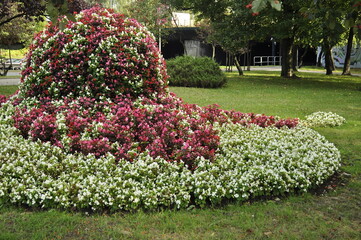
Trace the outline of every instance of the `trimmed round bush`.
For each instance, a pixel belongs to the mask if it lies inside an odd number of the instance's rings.
[[[164,62],[152,34],[135,20],[126,18],[123,15],[98,7],[77,13],[75,22],[64,20],[68,22],[63,30],[54,25],[50,26],[45,30],[37,35],[29,50],[22,75],[20,94],[26,97],[49,97],[53,99],[82,97],[96,98],[105,97],[113,98],[119,95],[128,95],[134,97],[141,95],[154,98],[160,93],[164,93],[167,86],[167,76]]]
[[[167,66],[169,77],[169,85],[174,86],[190,87],[211,88],[218,88],[223,86],[226,82],[226,78],[224,74],[217,63],[210,58],[206,57],[197,57],[197,58],[189,56],[181,56],[173,59],[167,60]]]

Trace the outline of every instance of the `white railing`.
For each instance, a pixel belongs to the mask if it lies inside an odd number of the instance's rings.
[[[273,65],[281,65],[281,56],[255,56],[254,59],[254,65],[256,66]]]

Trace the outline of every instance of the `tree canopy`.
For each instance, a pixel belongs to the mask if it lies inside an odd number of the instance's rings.
[[[0,9],[0,27],[5,24],[15,19],[23,17],[27,19],[31,19],[34,17],[39,18],[43,16],[45,12],[45,1],[43,0],[3,0],[2,5]],[[14,11],[14,8],[16,8],[16,11]]]
[[[169,0],[174,6],[180,9],[193,11],[198,17],[209,19],[212,25],[217,32],[212,34],[222,36],[221,40],[229,45],[238,46],[242,38],[244,43],[248,40],[262,41],[266,37],[271,37],[281,42],[282,64],[282,70],[281,75],[285,77],[290,77],[294,76],[292,65],[294,44],[301,45],[322,46],[326,56],[326,60],[327,74],[332,74],[332,70],[330,70],[332,58],[331,53],[332,47],[345,40],[346,33],[349,28],[348,41],[352,43],[353,36],[352,32],[359,32],[359,28],[361,0],[294,0],[290,1],[272,0],[254,0],[248,1],[236,0],[238,1],[224,0],[213,1],[207,0]]]
[[[90,7],[97,3],[101,3],[106,0],[3,0],[2,5],[0,9],[0,27],[5,24],[10,22],[18,18],[25,18],[28,20],[39,20],[47,17],[54,21],[61,15],[67,15],[68,17],[74,13]],[[16,7],[16,11],[11,10]]]

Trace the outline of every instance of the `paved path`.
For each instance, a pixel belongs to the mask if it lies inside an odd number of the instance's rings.
[[[20,82],[20,77],[18,78],[0,78],[0,85],[18,85]]]
[[[19,76],[20,78],[21,74],[21,71],[9,71],[7,75],[8,76]]]
[[[8,76],[10,77],[8,78],[0,78],[0,85],[18,85],[20,83],[21,71],[9,71],[7,75]],[[16,76],[17,78],[13,77]]]

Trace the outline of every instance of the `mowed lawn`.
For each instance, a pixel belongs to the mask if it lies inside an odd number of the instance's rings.
[[[186,102],[202,105],[218,104],[225,109],[233,109],[244,112],[263,113],[267,115],[277,115],[281,117],[303,118],[308,114],[319,111],[334,112],[346,118],[347,123],[342,126],[334,128],[320,128],[316,129],[341,150],[343,164],[340,173],[336,174],[328,183],[306,194],[287,196],[243,202],[230,202],[220,206],[210,206],[204,209],[191,207],[186,210],[170,210],[164,209],[154,212],[119,212],[113,213],[101,212],[90,214],[84,212],[32,209],[0,203],[0,239],[361,239],[361,77],[339,76],[327,76],[317,73],[300,73],[298,79],[281,79],[278,72],[260,71],[245,72],[246,76],[239,77],[234,73],[227,73],[228,81],[227,85],[220,89],[206,89],[171,87],[170,89]],[[16,91],[16,86],[0,86],[0,93],[9,95]]]

